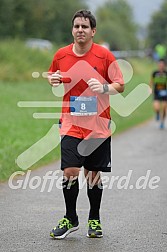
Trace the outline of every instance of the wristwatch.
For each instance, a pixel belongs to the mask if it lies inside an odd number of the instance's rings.
[[[109,91],[109,86],[107,84],[103,84],[103,94]]]

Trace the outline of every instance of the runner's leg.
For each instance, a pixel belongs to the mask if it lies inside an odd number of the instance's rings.
[[[78,179],[80,168],[75,167],[71,167],[69,168],[65,168],[64,170],[63,189],[63,193],[65,201],[66,211],[66,216],[74,222],[75,222],[77,218],[76,207],[76,203],[79,191],[79,186]]]
[[[166,100],[165,102],[164,100],[162,103],[162,120],[164,121],[166,116],[167,104]]]
[[[160,129],[164,129],[164,124],[166,115],[167,103],[166,101],[162,101],[161,104],[161,118]]]
[[[94,171],[89,171],[85,169],[84,170],[85,176],[87,180],[87,193],[89,200],[90,205],[89,220],[91,219],[100,220],[100,208],[102,196],[103,189],[102,184],[100,177],[100,172]]]
[[[154,110],[156,114],[156,120],[159,120],[160,118],[160,101],[156,100],[154,100],[153,105]]]

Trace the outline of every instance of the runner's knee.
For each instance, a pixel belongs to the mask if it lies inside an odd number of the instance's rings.
[[[95,185],[99,183],[101,179],[100,176],[100,172],[95,171],[91,171],[85,170],[85,177],[87,181],[87,183],[91,185],[91,184]]]
[[[75,167],[71,167],[69,168],[65,168],[64,171],[64,175],[63,173],[64,177],[66,177],[68,179],[72,179],[70,180],[76,179],[79,175],[80,168]]]

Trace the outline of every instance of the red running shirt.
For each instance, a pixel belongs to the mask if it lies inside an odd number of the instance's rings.
[[[107,49],[97,44],[93,43],[91,48],[84,56],[79,56],[75,55],[72,49],[74,44],[71,44],[58,50],[54,56],[53,60],[48,71],[53,73],[60,69],[61,75],[71,81],[70,83],[64,83],[64,93],[62,106],[62,110],[60,134],[63,135],[67,135],[85,139],[90,138],[105,138],[111,136],[110,123],[111,119],[110,112],[109,95],[92,92],[87,83],[88,79],[94,78],[98,79],[102,84],[106,83],[111,84],[114,82],[124,85],[122,74],[112,53]],[[80,107],[78,114],[74,113],[70,100],[76,100],[77,108],[74,105],[74,112]],[[85,107],[89,107],[89,111],[85,111]],[[90,100],[87,104],[84,100]],[[79,103],[78,100],[82,100]]]

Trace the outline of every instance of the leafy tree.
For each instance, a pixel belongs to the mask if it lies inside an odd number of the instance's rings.
[[[74,12],[78,10],[86,7],[82,0],[46,0],[11,0],[0,0],[0,30],[1,38],[7,38],[5,37],[16,38],[23,38],[32,37],[49,39],[58,43],[67,43],[72,41],[71,33],[71,23],[70,21]]]
[[[14,1],[12,0],[0,0],[0,37],[3,38],[1,37],[6,37],[10,36],[10,33],[12,32],[13,12],[14,14]]]
[[[138,45],[136,36],[137,28],[136,24],[134,23],[132,11],[131,7],[128,4],[125,0],[108,0],[103,6],[98,8],[96,13],[98,26],[97,25],[98,31],[96,39],[99,41],[104,41],[109,43],[111,48],[117,50],[123,50],[137,48]]]
[[[155,45],[160,44],[166,44],[167,46],[167,0],[164,0],[163,4],[161,6],[160,10],[156,12],[153,14],[151,22],[148,28],[148,39],[151,46],[151,47],[155,47]]]

